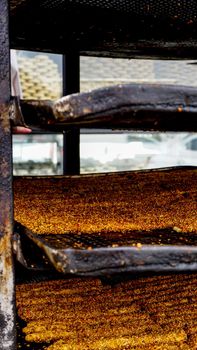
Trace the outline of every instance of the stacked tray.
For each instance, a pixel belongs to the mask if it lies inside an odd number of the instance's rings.
[[[98,279],[68,279],[60,281],[53,281],[16,285],[16,301],[20,323],[23,328],[22,349],[39,350],[43,349],[52,350],[118,350],[122,349],[139,350],[175,350],[179,349],[188,350],[195,350],[197,339],[196,329],[197,325],[196,309],[197,297],[197,276],[190,274],[180,274],[173,276],[154,276],[111,284],[104,284]]]
[[[197,95],[196,88],[180,86],[151,84],[123,84],[97,89],[84,93],[77,93],[61,98],[54,102],[47,100],[21,100],[20,103],[23,116],[26,123],[33,129],[57,131],[65,130],[68,128],[93,128],[143,130],[168,131],[197,131],[197,120],[196,116],[197,110]]]
[[[10,21],[11,43],[13,48],[64,53],[73,51],[88,55],[119,57],[139,57],[188,58],[196,58],[197,50],[197,33],[196,29],[197,21],[197,8],[196,1],[191,0],[189,4],[184,0],[177,1],[175,0],[166,1],[156,0],[149,1],[141,0],[136,1],[118,0],[111,1],[97,0],[41,0],[39,1],[27,0],[22,1],[10,0],[11,16]]]
[[[196,184],[197,178],[197,169],[190,167],[157,170],[95,175],[85,175],[69,177],[39,178],[15,178],[14,182],[15,204],[15,218],[19,223],[15,230],[19,235],[21,255],[26,255],[26,267],[38,267],[38,260],[44,270],[48,268],[46,261],[50,262],[59,272],[66,274],[96,276],[102,276],[126,273],[147,273],[183,271],[197,271],[197,249],[196,245],[197,223],[196,217],[197,209]],[[24,239],[33,242],[41,251],[45,255],[32,262],[28,252],[30,248],[29,243],[24,244]]]

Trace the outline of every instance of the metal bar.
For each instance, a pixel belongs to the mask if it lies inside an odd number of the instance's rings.
[[[129,273],[140,273],[179,272],[184,271],[191,272],[197,270],[197,258],[196,233],[178,233],[172,229],[168,228],[148,231],[132,231],[127,233],[113,232],[107,234],[103,233],[84,234],[68,233],[57,235],[39,235],[34,233],[25,227],[21,225],[18,227],[19,235],[19,241],[29,238],[31,243],[23,243],[23,251],[19,247],[21,256],[25,254],[29,256],[33,241],[41,249],[48,258],[53,266],[60,272],[65,274],[91,276],[109,276],[114,274]],[[34,260],[33,264],[35,271],[43,263],[41,254],[36,257],[37,261]],[[45,271],[49,270],[49,266],[45,265]],[[32,271],[32,259],[30,263]],[[73,247],[74,242],[77,246]]]
[[[80,129],[71,129],[66,131],[63,135],[63,174],[67,174],[72,175],[80,173]],[[63,95],[68,95],[77,92],[79,92],[80,88],[80,62],[78,53],[69,53],[65,56],[63,56]]]
[[[1,0],[0,3],[0,350],[12,350],[16,349],[15,322],[14,289],[14,273],[12,255],[12,244],[11,244],[13,225],[13,209],[12,186],[12,152],[11,135],[9,115],[10,85],[9,40],[8,22],[9,18],[8,7],[8,0]]]
[[[25,123],[33,128],[37,127],[43,130],[67,130],[70,128],[94,128],[114,129],[168,131],[197,131],[197,91],[195,87],[151,84],[127,84],[125,85],[117,85],[77,94],[72,94],[59,99],[55,104],[50,101],[21,101],[21,107],[24,117]],[[75,147],[74,141],[70,146]]]

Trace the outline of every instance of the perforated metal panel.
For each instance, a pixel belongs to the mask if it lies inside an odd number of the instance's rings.
[[[148,1],[144,0],[138,0],[133,1],[127,0],[71,0],[46,0],[41,2],[41,6],[47,8],[57,8],[66,9],[70,5],[78,7],[79,6],[106,9],[122,12],[133,15],[148,16],[150,15],[156,17],[169,17],[183,21],[196,20],[197,12],[197,4],[195,0],[189,1],[189,7],[187,0],[179,0],[181,1],[173,0],[159,0],[161,1],[151,0]]]
[[[28,0],[24,1],[18,5],[18,12],[16,1],[11,0],[11,25],[12,47],[29,49],[34,50],[44,50],[54,52],[64,53],[75,50],[81,54],[101,56],[118,57],[139,57],[144,56],[149,58],[155,57],[176,58],[197,58],[197,4],[195,0],[188,1],[184,0],[160,1],[152,0],[148,1],[142,0],[137,1],[119,0],[108,1],[100,0],[48,0],[38,1]]]

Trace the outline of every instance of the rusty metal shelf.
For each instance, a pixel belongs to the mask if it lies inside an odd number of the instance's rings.
[[[180,86],[165,85],[167,86],[145,84],[126,84],[97,89],[90,92],[82,93],[76,93],[62,98],[54,102],[50,101],[21,101],[21,108],[25,123],[31,126],[33,130],[45,130],[58,131],[70,128],[98,128],[121,129],[147,130],[164,131],[197,131],[197,120],[196,116],[197,110],[197,93],[196,88]]]
[[[11,42],[12,48],[39,51],[44,51],[62,53],[74,51],[84,55],[89,55],[134,58],[141,58],[142,56],[150,58],[197,58],[197,6],[195,0],[190,1],[190,5],[185,1],[180,0],[178,4],[176,0],[166,1],[153,1],[149,4],[146,0],[135,1],[117,0],[109,2],[102,0],[89,0],[83,1],[69,0],[42,0],[38,1],[28,0],[10,0],[10,20]]]
[[[0,345],[2,350],[16,349],[14,310],[14,281],[11,251],[12,217],[11,164],[11,143],[8,102],[10,97],[9,84],[9,43],[11,48],[58,53],[76,53],[82,55],[90,55],[132,58],[171,58],[175,59],[188,58],[197,59],[197,6],[195,0],[190,1],[190,6],[184,1],[179,1],[179,7],[176,0],[172,0],[168,2],[158,1],[153,1],[150,7],[145,0],[129,2],[125,0],[109,2],[106,9],[106,1],[42,0],[37,1],[29,0],[13,0],[9,2],[10,12],[8,17],[8,1],[2,0],[0,7],[1,11],[0,26],[1,68],[0,72],[1,98],[0,105],[2,114],[0,131],[3,147],[1,147],[1,191],[3,195],[0,203],[2,207],[1,230],[1,273],[2,277],[1,292],[6,293],[1,295],[1,324]],[[79,241],[77,235],[71,235],[72,239],[66,241],[67,237],[61,236],[64,249],[58,247],[52,238],[36,235],[27,229],[21,228],[29,239],[45,251],[36,256],[40,265],[34,268],[49,272],[47,257],[60,272],[78,275],[87,275],[94,276],[118,273],[130,272],[134,273],[143,271],[148,272],[196,271],[196,258],[197,250],[195,237],[187,233],[187,243],[183,234],[181,243],[175,239],[169,246],[164,239],[162,247],[157,241],[153,246],[147,237],[145,241],[132,243],[136,246],[129,246],[129,242],[120,242],[120,237],[116,235],[115,243],[102,237],[95,235],[93,240],[89,242],[89,237],[84,237],[85,241]],[[58,120],[56,113],[52,113],[52,123],[50,118],[43,119],[42,112],[30,123],[25,111],[26,102],[22,103],[23,112],[27,123],[40,130],[64,130],[67,126],[88,127],[130,128],[146,130],[150,129],[157,130],[197,131],[196,116],[196,96],[195,91],[190,89],[177,91],[170,88],[171,102],[164,103],[169,91],[163,94],[164,100],[156,99],[152,105],[146,103],[144,108],[142,100],[136,102],[129,100],[124,106],[116,105],[115,110],[108,99],[105,111],[98,105],[98,110],[93,111],[85,108],[82,114],[84,118],[81,123],[81,111],[75,126],[72,120],[66,121],[64,113]],[[152,90],[145,90],[147,101],[152,101],[156,88]],[[29,247],[27,247],[27,257],[22,257],[22,262],[26,260],[28,268],[32,269],[29,253]],[[82,244],[81,248],[74,249],[73,245]],[[8,35],[8,21],[10,25],[10,41]],[[81,102],[81,95],[76,97],[76,102]],[[44,107],[44,114],[48,107],[47,103]],[[111,247],[118,243],[119,247]],[[161,87],[158,93],[161,97]],[[129,235],[129,241],[134,238]],[[109,114],[113,117],[108,120]],[[16,240],[16,249],[19,241]],[[97,120],[98,114],[101,119]],[[22,247],[22,242],[18,249]]]
[[[172,229],[155,230],[143,232],[138,231],[128,232],[123,234],[115,232],[108,234],[104,234],[100,233],[96,234],[74,234],[70,233],[58,235],[37,235],[24,227],[19,225],[19,231],[21,234],[21,239],[25,235],[37,245],[41,250],[58,272],[68,275],[97,277],[114,275],[118,275],[126,273],[131,274],[141,274],[179,272],[193,272],[197,271],[197,233],[178,233]],[[24,252],[27,256],[31,248],[27,244],[24,248]],[[27,264],[27,268],[33,269],[32,267]],[[36,264],[40,264],[39,258]],[[35,270],[37,268],[34,260]]]
[[[46,261],[50,261],[50,269],[53,265],[60,273],[82,276],[104,276],[108,275],[130,273],[129,274],[188,271],[197,271],[197,252],[196,211],[196,167],[176,167],[157,170],[137,171],[121,173],[85,175],[78,176],[34,178],[25,179],[16,178],[14,182],[16,207],[15,212],[16,218],[20,218],[20,203],[22,203],[22,225],[15,226],[18,237],[19,256],[25,256],[26,267],[39,269],[40,264],[47,271]],[[38,259],[33,262],[31,255],[33,242],[37,247],[32,258],[36,259],[37,250],[39,250]],[[44,220],[45,224],[42,228],[42,233],[39,223]],[[23,239],[29,240],[27,245]],[[148,214],[150,220],[146,220]]]

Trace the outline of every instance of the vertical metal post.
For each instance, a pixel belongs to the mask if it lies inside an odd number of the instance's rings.
[[[15,322],[14,285],[14,273],[12,255],[12,246],[11,241],[12,237],[13,215],[12,177],[12,153],[11,134],[9,118],[10,83],[10,73],[9,40],[8,22],[9,18],[8,4],[8,0],[0,0],[0,350],[12,350],[16,349]]]
[[[72,129],[68,130],[64,133],[63,150],[63,173],[69,175],[80,174],[80,129]],[[78,53],[67,53],[63,58],[63,94],[64,96],[72,93],[79,92],[80,88],[80,58]]]

